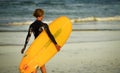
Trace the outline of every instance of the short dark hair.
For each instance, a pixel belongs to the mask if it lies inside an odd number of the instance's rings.
[[[36,9],[33,14],[33,16],[38,17],[40,17],[44,15],[44,10],[40,9]]]

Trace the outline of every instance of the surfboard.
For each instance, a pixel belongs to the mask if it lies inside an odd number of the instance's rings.
[[[43,31],[42,32],[35,40],[34,40],[25,53],[20,63],[19,69],[20,71],[20,73],[35,73],[36,69],[36,68],[40,67],[46,63],[58,52],[54,44],[50,39],[47,34],[45,30]],[[57,42],[61,47],[62,49],[62,47],[66,42],[69,37],[71,32],[72,32],[72,24],[69,18],[65,16],[61,16],[61,17],[56,18],[54,21],[49,24],[49,28],[54,37]]]

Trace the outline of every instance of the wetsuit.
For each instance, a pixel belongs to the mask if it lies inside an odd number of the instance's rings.
[[[35,21],[30,25],[26,39],[24,47],[26,47],[27,43],[28,45],[29,38],[30,38],[32,33],[33,33],[35,38],[37,38],[38,35],[44,30],[45,30],[50,38],[54,44],[58,44],[57,43],[55,39],[51,33],[47,24],[42,22],[43,21],[39,21],[37,20]]]

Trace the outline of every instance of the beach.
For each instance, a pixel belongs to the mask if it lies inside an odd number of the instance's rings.
[[[61,51],[56,54],[46,65],[47,71],[49,73],[119,73],[120,71],[120,53],[119,55],[120,49],[120,44],[119,46],[120,40],[120,31],[73,31],[69,39],[66,44],[62,47]],[[0,38],[1,43],[0,48],[0,69],[0,73],[19,73],[19,64],[21,60],[23,55],[20,52],[23,47],[23,45],[27,32],[0,32],[1,40]],[[28,47],[33,40],[33,36],[30,41]],[[39,69],[37,73],[41,73]]]

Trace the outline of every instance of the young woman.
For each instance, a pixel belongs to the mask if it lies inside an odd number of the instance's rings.
[[[51,33],[47,24],[42,22],[42,20],[44,16],[44,11],[41,9],[36,9],[33,14],[34,17],[35,15],[36,19],[29,27],[28,34],[29,35],[27,35],[25,43],[23,49],[21,51],[22,55],[23,54],[26,47],[29,41],[29,37],[30,38],[32,33],[33,33],[35,38],[37,38],[37,37],[44,29],[46,31],[51,40],[55,45],[57,50],[59,51],[60,49],[60,47],[57,43],[55,39]],[[46,73],[46,69],[44,64],[41,68],[40,68],[42,73]],[[41,40],[40,42],[42,42]]]

